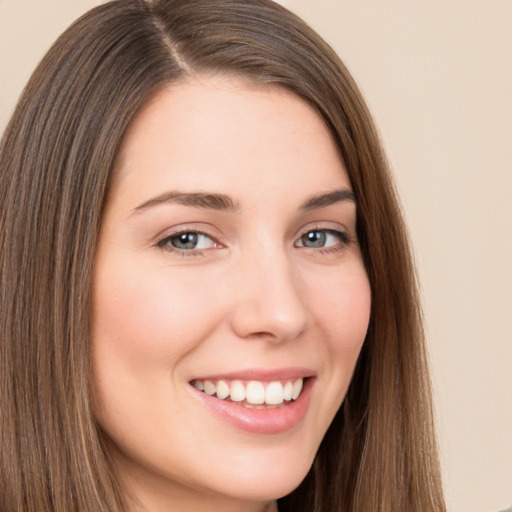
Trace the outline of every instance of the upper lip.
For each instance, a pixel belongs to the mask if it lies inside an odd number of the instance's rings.
[[[196,377],[191,380],[209,380],[213,381],[218,380],[235,380],[252,381],[250,380],[265,382],[299,379],[300,378],[314,377],[317,373],[309,368],[293,367],[287,367],[285,368],[280,368],[270,369],[266,368],[262,369],[255,368],[251,369],[239,370],[223,373],[203,375]]]

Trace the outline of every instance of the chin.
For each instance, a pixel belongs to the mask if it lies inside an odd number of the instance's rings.
[[[212,485],[218,493],[230,495],[236,494],[236,498],[245,501],[272,501],[283,497],[289,494],[299,486],[309,472],[313,460],[298,461],[291,463],[289,459],[284,459],[278,462],[258,463],[251,465],[249,460],[247,465],[235,467],[235,471],[225,471],[232,476],[220,476],[219,473],[212,475],[215,479]]]

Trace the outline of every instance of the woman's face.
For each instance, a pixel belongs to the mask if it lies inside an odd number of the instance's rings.
[[[317,113],[300,98],[278,87],[254,86],[228,78],[206,78],[174,85],[160,92],[137,116],[123,142],[103,220],[95,266],[92,351],[97,420],[110,441],[121,477],[150,511],[171,502],[175,510],[261,510],[265,502],[287,494],[299,484],[309,470],[321,440],[344,398],[367,330],[370,311],[370,289],[356,237],[356,209],[347,175],[328,131]]]

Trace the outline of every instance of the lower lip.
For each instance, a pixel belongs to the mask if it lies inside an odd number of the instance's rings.
[[[281,433],[289,430],[299,424],[305,415],[311,399],[312,389],[314,382],[314,378],[309,378],[305,380],[303,388],[298,398],[294,401],[288,402],[284,406],[266,409],[250,409],[234,402],[218,399],[194,388],[190,386],[195,395],[211,410],[223,419],[240,429],[251,433],[268,435]]]

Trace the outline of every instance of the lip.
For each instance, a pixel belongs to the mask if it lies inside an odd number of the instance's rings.
[[[307,412],[311,399],[313,386],[316,380],[312,371],[303,369],[293,368],[283,370],[247,370],[199,378],[206,380],[239,380],[243,381],[254,380],[264,382],[289,380],[299,378],[305,379],[303,388],[298,398],[294,401],[282,406],[268,409],[253,409],[245,407],[236,402],[222,400],[198,390],[190,384],[190,390],[197,399],[215,415],[238,429],[254,434],[271,435],[282,433],[291,430],[301,422]]]

